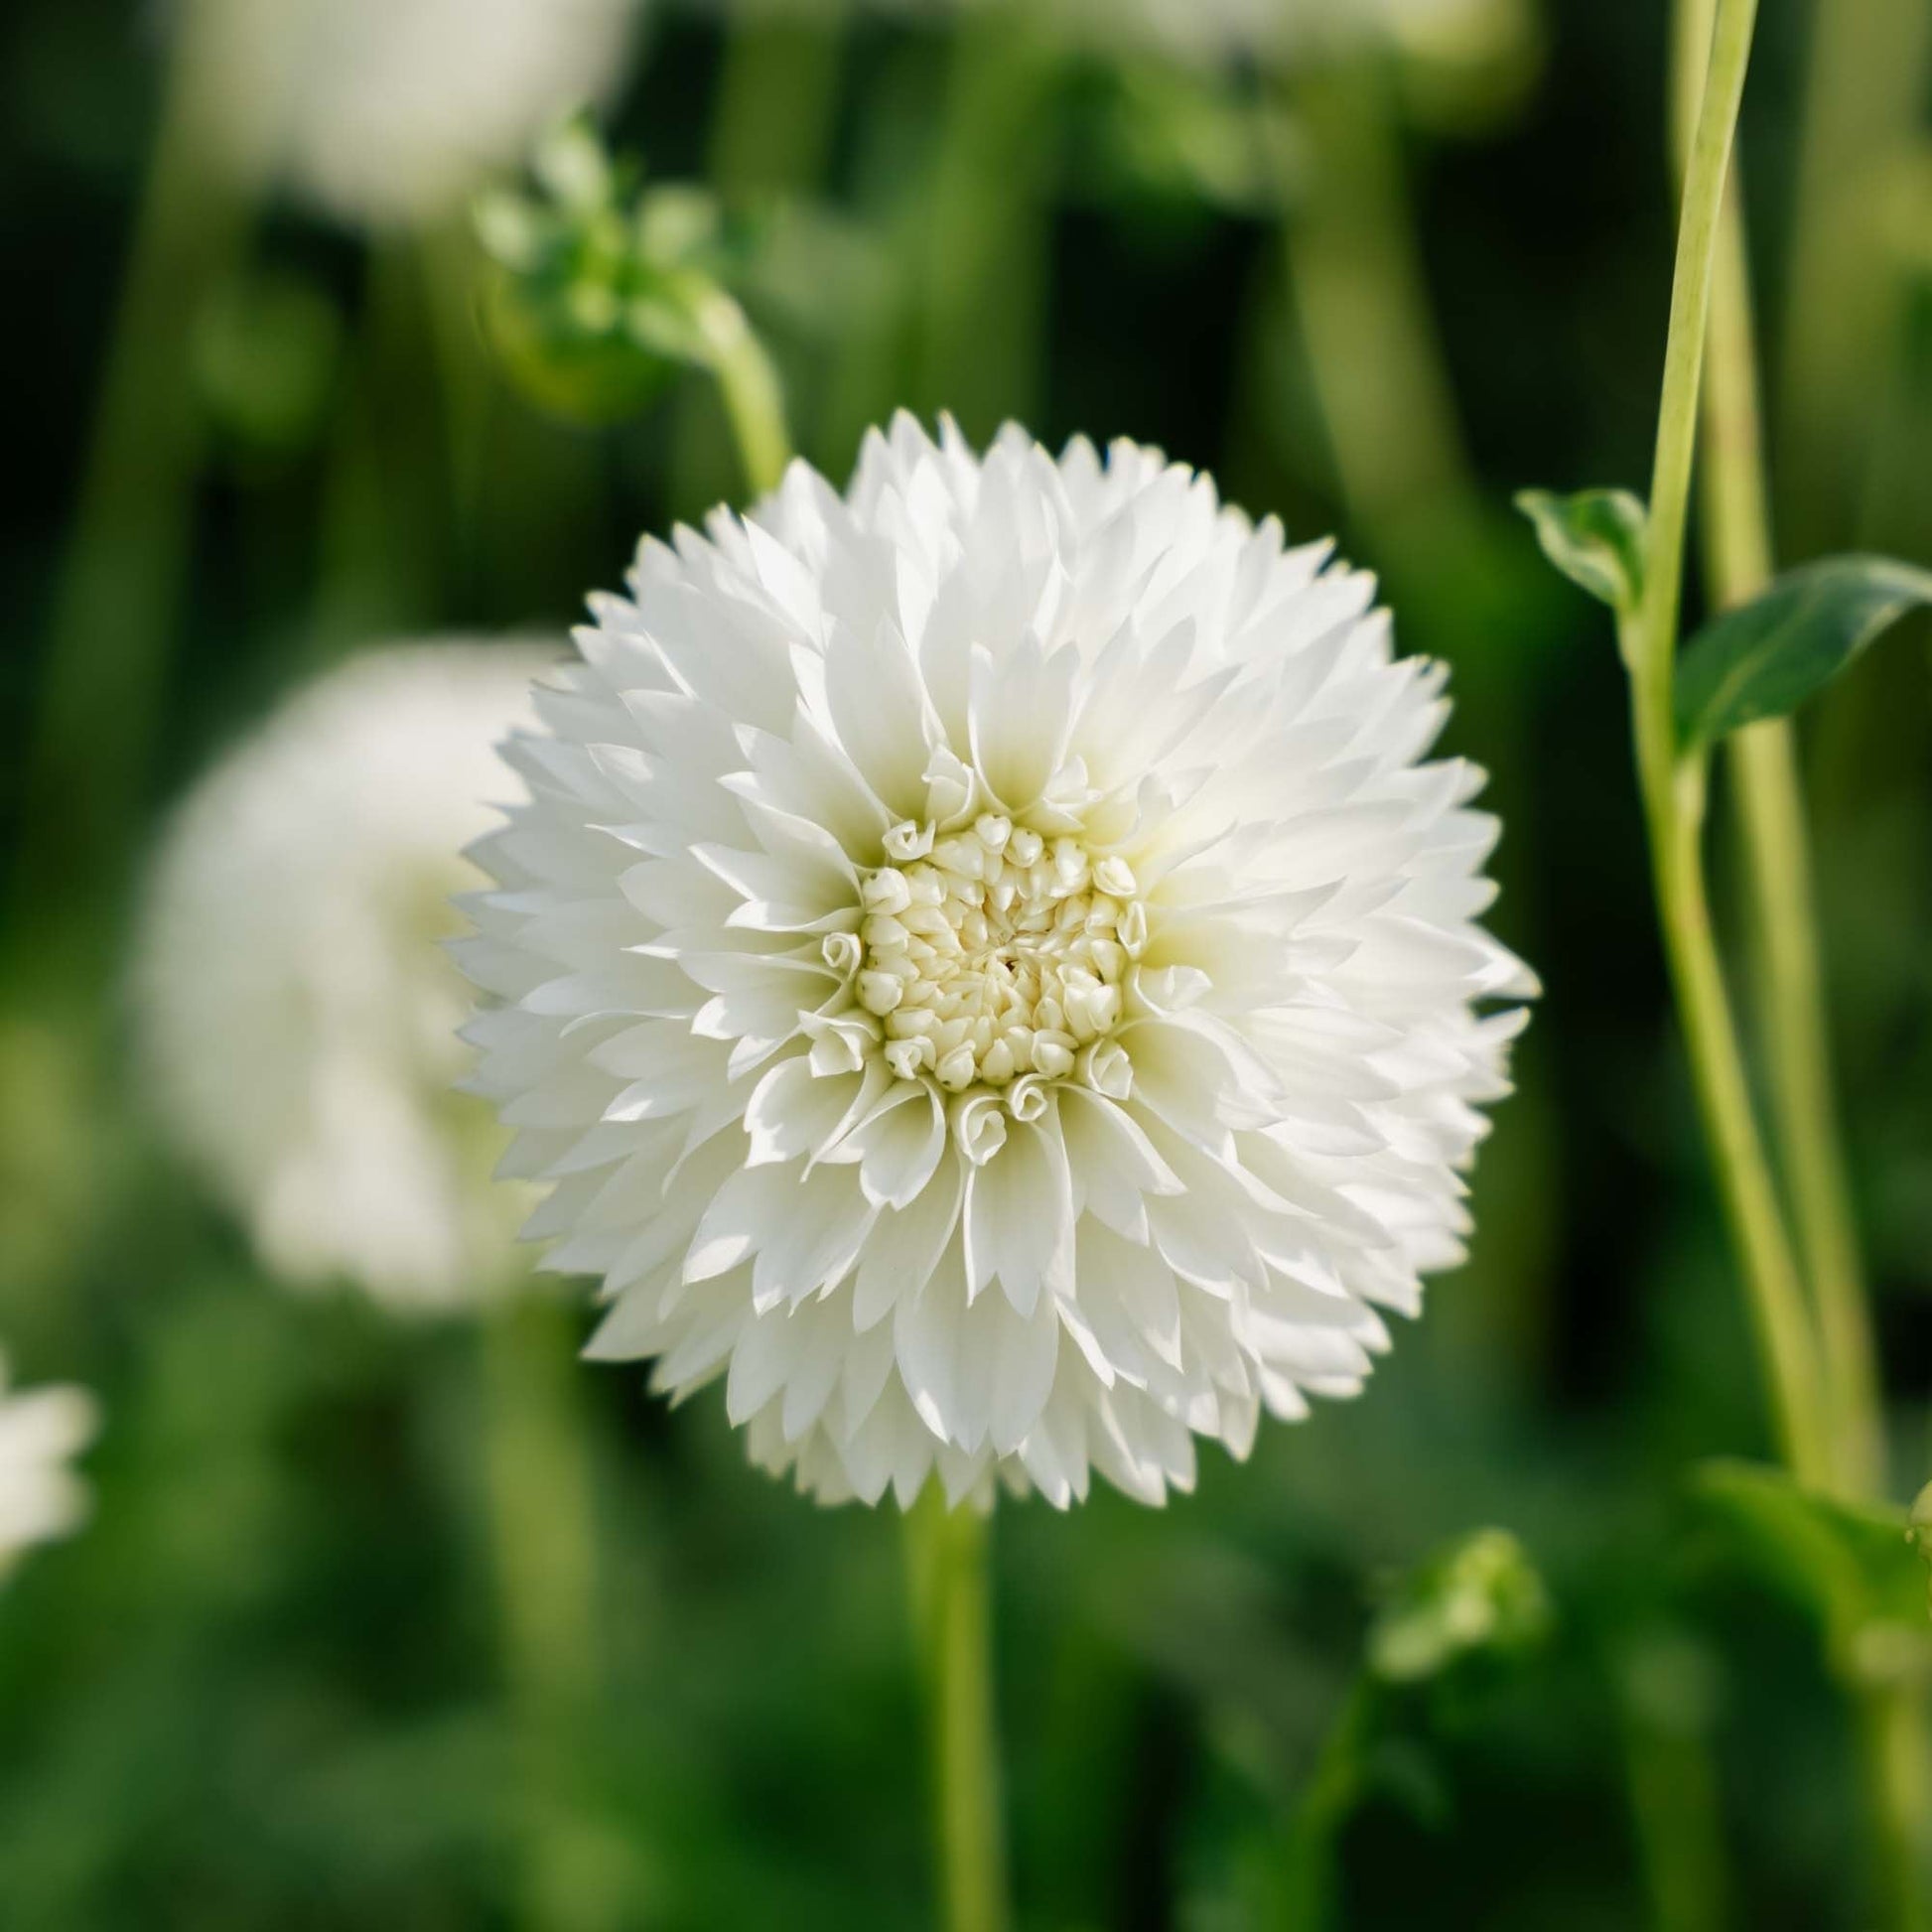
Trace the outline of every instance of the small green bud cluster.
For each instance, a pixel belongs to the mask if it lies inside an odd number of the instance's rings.
[[[653,401],[681,365],[715,366],[721,349],[742,336],[745,319],[722,282],[732,254],[718,203],[704,190],[682,186],[644,187],[636,164],[614,161],[590,123],[577,117],[556,127],[540,144],[531,163],[535,194],[496,191],[480,200],[475,215],[478,237],[496,271],[484,310],[491,339],[513,377],[538,405],[580,422],[611,422],[636,413]]]

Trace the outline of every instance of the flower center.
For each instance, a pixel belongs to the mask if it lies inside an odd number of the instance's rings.
[[[1111,1033],[1121,1016],[1123,976],[1146,942],[1146,917],[1131,869],[1117,856],[1094,861],[1078,839],[1051,838],[988,812],[966,829],[933,842],[929,827],[901,826],[887,838],[888,850],[901,861],[865,875],[857,993],[861,1004],[884,1023],[887,1061],[897,1076],[912,1080],[928,1072],[952,1092],[979,1083],[999,1087],[1025,1074],[1064,1078],[1082,1049]]]

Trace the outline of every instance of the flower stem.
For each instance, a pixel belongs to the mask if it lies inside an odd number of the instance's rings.
[[[839,6],[792,15],[776,10],[753,11],[731,16],[708,144],[707,170],[714,187],[729,200],[812,190],[820,184],[834,134],[845,24]]]
[[[207,49],[227,25],[217,0],[189,0],[170,49],[159,121],[71,530],[54,589],[51,630],[28,762],[21,862],[29,886],[60,889],[77,872],[89,875],[128,847],[127,829],[150,775],[151,750],[161,717],[166,666],[192,544],[194,480],[202,458],[203,427],[192,381],[193,335],[204,301],[241,254],[252,206],[209,148],[209,92],[219,71]]]
[[[706,148],[709,182],[728,205],[767,198],[810,197],[822,187],[836,120],[845,34],[842,10],[836,5],[795,18],[763,8],[733,15],[728,27]],[[718,451],[715,400],[695,384],[679,394],[672,438],[670,497],[674,514],[697,514],[728,492],[727,458]]]
[[[569,1322],[564,1308],[529,1291],[484,1315],[483,1364],[486,1398],[488,1499],[507,1675],[523,1780],[523,1924],[531,1932],[609,1932],[621,1913],[599,1880],[603,1857],[573,1800],[577,1765],[583,1761],[583,1729],[594,1712],[599,1678],[591,1480]]]
[[[1772,1108],[1817,1317],[1839,1487],[1847,1494],[1877,1494],[1883,1487],[1882,1433],[1874,1345],[1837,1120],[1822,995],[1822,971],[1815,932],[1810,854],[1792,733],[1781,723],[1740,733],[1731,750],[1763,988]]]
[[[1810,14],[1778,393],[1781,522],[1806,550],[1841,545],[1852,533],[1862,479],[1883,427],[1884,399],[1871,382],[1905,311],[1904,270],[1886,243],[1884,212],[1900,169],[1919,143],[1925,64],[1932,51],[1932,0],[1817,0]]]
[[[1050,173],[1055,157],[1053,95],[1060,63],[1033,8],[1002,0],[991,7],[969,10],[951,38],[930,173],[911,213],[917,295],[910,400],[921,411],[949,411],[972,437],[989,437],[1003,419],[1030,420],[1038,405],[1050,276]]]
[[[711,369],[717,382],[753,497],[761,497],[776,487],[793,456],[778,373],[739,304],[720,289],[707,297],[701,320]]]
[[[1321,1745],[1297,1807],[1290,1829],[1283,1890],[1275,1920],[1282,1932],[1327,1932],[1338,1916],[1336,1842],[1361,1794],[1361,1770],[1367,1751],[1374,1699],[1372,1680],[1365,1674],[1352,1685]]]
[[[1836,1487],[1850,1495],[1879,1493],[1883,1478],[1877,1371],[1833,1097],[1811,880],[1812,871],[1792,727],[1777,719],[1736,734],[1728,748],[1745,855],[1765,1010],[1772,1109],[1818,1321],[1829,1445]],[[1720,208],[1708,344],[1703,509],[1707,563],[1714,599],[1722,607],[1748,601],[1769,582],[1772,555],[1743,211],[1734,174]],[[1854,1686],[1884,1922],[1902,1932],[1924,1932],[1928,1908],[1924,1874],[1926,1820],[1931,1804],[1922,1702],[1906,1684]],[[1701,70],[1711,28],[1711,0],[1679,0],[1677,51],[1680,135],[1689,137],[1691,86]]]
[[[1769,720],[1736,735],[1726,747],[1744,853],[1764,1019],[1773,1123],[1817,1322],[1837,1483],[1847,1495],[1878,1493],[1883,1476],[1877,1371],[1833,1088],[1807,826],[1798,770],[1796,737],[1788,720]],[[1751,600],[1768,584],[1773,566],[1743,210],[1734,170],[1721,207],[1713,275],[1705,398],[1702,516],[1713,601],[1724,609]],[[1679,0],[1677,121],[1688,143],[1695,85],[1710,36],[1712,0]]]
[[[1289,94],[1289,103],[1311,143],[1312,180],[1288,231],[1288,268],[1313,384],[1343,501],[1352,518],[1386,542],[1398,539],[1417,518],[1475,520],[1479,502],[1426,288],[1399,142],[1390,73],[1372,59],[1307,76]]]
[[[1879,1923],[1897,1932],[1927,1932],[1932,1926],[1932,1902],[1928,1901],[1926,1870],[1932,1843],[1932,1762],[1928,1762],[1923,1690],[1912,1684],[1886,1680],[1866,1688],[1860,1702],[1861,1741],[1876,1815],[1873,1820]]]
[[[1275,172],[1283,209],[1280,250],[1256,305],[1266,337],[1294,328],[1334,488],[1358,561],[1374,566],[1395,609],[1407,588],[1436,613],[1426,648],[1454,664],[1458,725],[1488,775],[1491,806],[1512,829],[1495,863],[1505,900],[1536,872],[1534,813],[1528,809],[1534,695],[1521,611],[1492,560],[1496,529],[1475,474],[1430,290],[1402,132],[1398,79],[1389,60],[1371,54],[1302,69],[1287,60],[1273,79],[1283,111],[1301,140],[1276,144]],[[1516,1096],[1498,1131],[1510,1140],[1509,1155],[1486,1170],[1489,1210],[1449,1345],[1464,1343],[1480,1370],[1534,1378],[1548,1349],[1551,1219],[1558,1124],[1535,1056],[1518,1066]],[[1233,393],[1230,442],[1244,442],[1280,408],[1257,408],[1256,388],[1270,380],[1260,365]]]
[[[1727,1921],[1728,1880],[1725,1863],[1718,1774],[1708,1742],[1687,1728],[1667,1728],[1629,1717],[1624,1724],[1624,1750],[1640,1859],[1650,1895],[1651,1921],[1657,1932],[1718,1932]]]
[[[1786,1459],[1802,1482],[1823,1485],[1831,1478],[1831,1452],[1808,1309],[1755,1119],[1713,928],[1701,847],[1708,772],[1705,759],[1678,754],[1673,711],[1677,626],[1703,363],[1722,206],[1755,18],[1757,0],[1720,0],[1696,131],[1686,170],[1650,502],[1642,601],[1623,622],[1622,644],[1631,679],[1633,736],[1663,934],[1697,1096],[1728,1226],[1743,1272],[1750,1313]]]
[[[990,1517],[968,1505],[950,1510],[936,1479],[905,1517],[906,1557],[913,1623],[927,1706],[935,1831],[947,1932],[1004,1932],[1009,1923],[993,1688],[988,1550]]]
[[[428,344],[437,382],[436,403],[444,426],[448,575],[461,599],[473,598],[480,559],[482,503],[488,460],[490,420],[497,395],[473,309],[476,241],[468,223],[444,222],[426,228],[415,240]]]

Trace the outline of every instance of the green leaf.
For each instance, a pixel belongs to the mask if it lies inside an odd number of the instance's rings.
[[[1784,1470],[1733,1460],[1704,1463],[1694,1478],[1696,1492],[1734,1531],[1766,1577],[1817,1617],[1834,1651],[1847,1660],[1876,1652],[1874,1640],[1893,1633],[1932,1640],[1927,1628],[1925,1575],[1903,1510],[1890,1506],[1852,1502],[1802,1489]]]
[[[1782,575],[1757,599],[1713,621],[1685,647],[1677,666],[1676,700],[1679,741],[1686,752],[1697,750],[1756,721],[1788,715],[1847,666],[1871,640],[1909,610],[1932,603],[1932,573],[1886,558],[1852,555],[1821,560]]]
[[[1479,1653],[1508,1654],[1528,1648],[1545,1636],[1552,1613],[1544,1584],[1518,1540],[1507,1531],[1492,1528],[1472,1533],[1435,1557],[1402,1583],[1380,1613],[1368,1637],[1368,1664],[1373,1675],[1386,1683],[1413,1684],[1438,1676],[1462,1659]]]
[[[1624,489],[1591,488],[1565,496],[1541,489],[1520,490],[1514,499],[1519,510],[1532,522],[1542,549],[1556,568],[1590,595],[1624,615],[1634,610],[1641,599],[1646,512],[1640,499]]]
[[[1907,1533],[1927,1572],[1927,1614],[1932,1617],[1932,1482],[1921,1489],[1912,1506],[1909,1516]]]

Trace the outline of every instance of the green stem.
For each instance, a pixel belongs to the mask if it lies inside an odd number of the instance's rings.
[[[1289,274],[1340,492],[1351,518],[1388,539],[1423,514],[1439,527],[1446,514],[1474,522],[1479,502],[1432,314],[1405,179],[1389,74],[1378,62],[1364,61],[1308,75],[1290,100],[1312,154],[1312,174],[1304,203],[1289,229]]]
[[[1336,1839],[1361,1794],[1361,1776],[1375,1705],[1375,1682],[1365,1673],[1357,1678],[1328,1731],[1296,1810],[1289,1834],[1286,1879],[1279,1917],[1281,1932],[1325,1932],[1337,1915]]]
[[[986,438],[1006,419],[1028,420],[1037,406],[1051,249],[1049,176],[1054,156],[1050,92],[1059,72],[1055,52],[1026,8],[1008,1],[969,14],[952,38],[937,149],[925,194],[912,209],[920,300],[911,401],[923,411],[951,411],[971,438]]]
[[[1926,58],[1932,51],[1932,5],[1926,0],[1816,0],[1808,49],[1778,397],[1781,499],[1787,533],[1797,537],[1800,555],[1845,540],[1856,519],[1857,477],[1881,425],[1871,378],[1902,312],[1903,294],[1884,229],[1887,174],[1918,143]]]
[[[1649,1891],[1653,1932],[1719,1932],[1730,1919],[1719,1777],[1711,1743],[1695,1714],[1678,1710],[1654,1713],[1625,1709],[1622,1725],[1625,1760],[1639,1855]]]
[[[209,145],[211,61],[207,45],[224,26],[217,0],[193,0],[182,8],[169,57],[159,122],[71,531],[56,584],[47,656],[28,762],[21,866],[31,885],[51,889],[111,864],[141,803],[163,710],[166,669],[190,554],[194,483],[203,453],[203,428],[192,379],[193,333],[205,299],[241,254],[252,206]]]
[[[1784,1275],[1792,1269],[1750,1127],[1732,1219],[1748,1218],[1760,1255],[1751,1277],[1785,1422],[1788,1455],[1796,1474],[1854,1494],[1870,1493],[1880,1484],[1877,1378],[1832,1095],[1808,846],[1792,731],[1780,720],[1738,734],[1730,748],[1765,993],[1773,1109],[1814,1297],[1823,1360],[1815,1425],[1804,1424],[1794,1368],[1775,1365],[1797,1349]],[[1737,183],[1719,170],[1708,275],[1709,322],[1699,333],[1709,357],[1703,513],[1715,602],[1731,606],[1761,591],[1772,570],[1743,217]],[[1876,1862],[1887,1923],[1902,1932],[1924,1932],[1927,1920],[1924,1868],[1928,1789],[1922,1713],[1910,1688],[1889,1684],[1859,1688],[1861,1752],[1873,1815]],[[1739,90],[1750,26],[1720,14],[1714,36],[1710,0],[1682,0],[1677,16],[1678,125],[1682,141],[1693,126],[1690,96],[1710,46],[1705,101],[1686,171],[1687,220],[1700,155],[1709,166],[1708,119],[1725,54],[1735,57]],[[1734,1137],[1751,1125],[1740,1073],[1720,1069]],[[1643,650],[1674,650],[1675,610],[1663,628],[1638,640]],[[1646,614],[1675,591],[1676,565],[1668,587],[1648,579]],[[1695,970],[1724,1000],[1714,954]],[[1657,570],[1655,511],[1648,569]],[[1726,1062],[1737,1059],[1733,1037],[1721,1045]],[[1823,1442],[1807,1451],[1804,1439],[1814,1427]],[[1741,45],[1724,42],[1726,23]]]
[[[719,289],[708,294],[699,320],[710,361],[753,497],[761,497],[776,487],[793,457],[778,373],[737,301]]]
[[[1818,1321],[1822,1367],[1834,1435],[1839,1485],[1849,1495],[1883,1491],[1881,1412],[1874,1344],[1836,1113],[1816,931],[1810,853],[1792,732],[1781,723],[1741,732],[1729,747],[1747,863],[1765,1011],[1772,1109]]]
[[[1533,738],[1521,607],[1492,558],[1496,537],[1469,456],[1427,278],[1402,145],[1396,78],[1386,61],[1368,58],[1282,74],[1283,104],[1309,149],[1306,172],[1292,149],[1278,154],[1279,193],[1286,207],[1279,264],[1329,464],[1359,561],[1373,562],[1396,609],[1409,589],[1434,612],[1427,646],[1454,664],[1458,723],[1489,777],[1489,799],[1512,831],[1497,860],[1504,898],[1535,873],[1533,817],[1524,798]],[[1511,1111],[1499,1130],[1513,1145],[1486,1172],[1489,1205],[1467,1295],[1449,1323],[1452,1347],[1466,1341],[1471,1371],[1539,1375],[1548,1338],[1552,1178],[1559,1128],[1533,1060],[1524,1062]],[[1255,398],[1238,393],[1231,441],[1245,437]],[[1271,287],[1264,326],[1271,335],[1287,324]]]
[[[469,220],[440,222],[415,238],[423,287],[427,331],[438,383],[438,402],[444,425],[451,575],[463,604],[472,601],[480,558],[482,503],[487,464],[490,421],[497,392],[476,320],[476,296],[479,247]]]
[[[1793,728],[1777,719],[1738,733],[1726,748],[1743,845],[1764,1019],[1772,1116],[1818,1328],[1838,1484],[1848,1495],[1871,1494],[1883,1487],[1878,1376],[1835,1101],[1812,883],[1813,871]],[[1773,567],[1742,197],[1733,171],[1721,207],[1712,290],[1705,400],[1702,515],[1713,602],[1724,609],[1747,602],[1765,589]],[[1678,24],[1678,124],[1687,142],[1691,123],[1690,91],[1703,68],[1710,35],[1712,0],[1681,0]]]
[[[451,519],[441,513],[444,453],[423,377],[437,350],[427,305],[428,286],[414,235],[374,236],[368,245],[343,399],[337,411],[326,455],[310,648],[316,659],[328,663],[378,638],[406,634],[427,622],[441,606],[442,554]]]
[[[720,194],[735,201],[761,194],[796,192],[816,186],[823,173],[835,125],[843,24],[837,7],[795,17],[754,9],[734,18],[729,31],[708,147],[708,174]]]
[[[756,9],[734,16],[727,34],[708,146],[707,170],[711,183],[729,205],[760,197],[809,195],[817,189],[825,172],[836,116],[843,37],[841,12],[836,7],[795,20]],[[688,385],[677,397],[672,440],[670,497],[675,514],[697,514],[728,493],[727,464],[719,461],[715,399],[699,385]]]
[[[1861,1743],[1876,1814],[1872,1822],[1880,1922],[1896,1932],[1927,1932],[1932,1926],[1932,1903],[1928,1903],[1927,1868],[1932,1847],[1932,1762],[1928,1762],[1923,1691],[1914,1685],[1888,1681],[1866,1687],[1860,1704]]]
[[[1660,917],[1695,1088],[1729,1229],[1744,1275],[1748,1306],[1785,1455],[1800,1480],[1819,1486],[1830,1481],[1831,1457],[1809,1315],[1755,1119],[1713,928],[1701,846],[1708,770],[1703,759],[1679,757],[1673,713],[1675,654],[1693,461],[1720,216],[1756,12],[1756,0],[1720,0],[1696,134],[1686,172],[1650,500],[1643,601],[1624,621],[1622,642],[1631,677],[1633,735]]]
[[[483,1366],[486,1389],[488,1497],[507,1678],[515,1715],[523,1781],[523,1923],[530,1932],[608,1932],[619,1920],[618,1904],[599,1883],[603,1855],[584,1824],[575,1789],[599,1687],[593,1500],[573,1336],[567,1311],[532,1289],[484,1315]]]
[[[1005,1932],[1009,1922],[993,1680],[988,1552],[990,1517],[969,1505],[949,1510],[936,1478],[905,1518],[906,1557],[913,1623],[927,1703],[935,1830],[946,1932]]]

